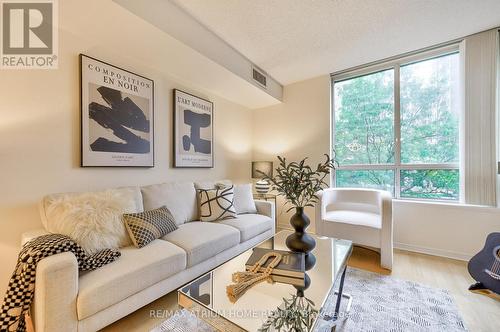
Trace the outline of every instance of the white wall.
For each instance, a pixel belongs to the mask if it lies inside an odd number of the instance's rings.
[[[59,55],[60,61],[59,70],[0,70],[0,293],[2,297],[15,264],[20,245],[20,234],[27,230],[41,227],[36,204],[44,194],[58,192],[96,190],[109,187],[157,183],[169,180],[186,180],[216,178],[226,178],[243,181],[249,178],[251,154],[252,116],[250,110],[209,93],[201,87],[170,77],[172,62],[178,63],[178,51],[168,47],[170,38],[161,31],[148,24],[113,2],[97,0],[87,1],[65,0],[59,1],[60,13]],[[87,54],[153,79],[155,84],[155,167],[150,169],[136,168],[80,168],[80,130],[78,53]],[[179,88],[213,101],[215,106],[215,157],[216,165],[214,169],[195,170],[171,168],[172,138],[172,88]],[[202,73],[205,68],[198,68]]]
[[[395,246],[404,249],[459,259],[468,260],[482,248],[487,235],[492,232],[500,232],[500,209],[496,208],[467,205],[460,205],[437,203],[414,202],[400,200],[393,203],[394,218],[394,236]]]
[[[255,110],[253,115],[254,159],[270,160],[278,154],[296,160],[309,156],[313,164],[320,161],[322,154],[330,152],[330,79],[329,74],[312,79],[285,86],[283,104]],[[473,206],[404,201],[400,200],[393,203],[394,231],[394,240],[397,246],[405,249],[430,253],[462,259],[467,259],[481,249],[487,234],[500,230],[500,209]],[[290,215],[282,213],[279,220],[281,225],[287,226]],[[313,223],[310,230],[314,231],[314,212],[311,208],[307,213]]]
[[[305,157],[309,158],[308,162],[315,164],[321,161],[324,153],[329,153],[330,145],[329,131],[330,127],[330,109],[329,76],[322,76],[317,78],[285,86],[283,93],[283,103],[273,106],[256,110],[253,110],[253,134],[254,160],[274,160],[274,168],[278,165],[275,156],[280,155],[293,160],[299,160]],[[291,213],[285,213],[289,206],[283,207],[283,199],[279,198],[278,213],[279,222],[282,226],[287,227]],[[312,223],[310,230],[314,231],[314,209],[306,208]]]

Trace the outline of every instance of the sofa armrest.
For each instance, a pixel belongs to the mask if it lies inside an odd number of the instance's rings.
[[[315,205],[315,226],[316,234],[320,235],[324,235],[324,227],[323,229],[324,220],[323,218],[326,213],[326,207],[332,203],[333,203],[333,191],[329,188],[317,192],[315,196],[319,199]]]
[[[32,310],[33,320],[36,332],[69,331],[77,331],[78,325],[77,309],[78,279],[78,263],[74,254],[70,252],[66,252],[47,257],[41,260],[37,265],[36,274],[35,293]]]
[[[48,232],[44,229],[35,229],[37,230],[32,230],[25,232],[21,235],[21,245],[23,245],[35,238],[43,235],[50,234],[49,232]]]
[[[273,234],[276,230],[275,227],[276,223],[276,219],[274,202],[270,201],[260,200],[254,200],[257,209],[257,213],[263,215],[264,215],[272,219],[273,223]]]

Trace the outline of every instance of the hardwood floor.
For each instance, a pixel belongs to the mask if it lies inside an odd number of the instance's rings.
[[[500,331],[500,302],[482,295],[470,293],[468,288],[474,281],[467,272],[466,262],[457,260],[399,250],[395,250],[393,270],[391,276],[395,278],[409,280],[433,287],[447,289],[453,297],[469,331],[474,332],[487,332]],[[349,262],[349,266],[383,274],[390,274],[387,270],[381,268],[378,263],[379,254],[367,249],[356,247]]]
[[[427,255],[395,250],[394,264],[391,276],[397,278],[418,282],[430,286],[449,290],[455,301],[469,331],[474,332],[487,332],[500,331],[500,302],[487,297],[469,292],[467,288],[473,281],[466,270],[466,262]],[[167,318],[163,313],[177,309],[177,299],[176,292],[172,292],[145,307],[118,321],[103,330],[108,332],[129,331],[148,331]],[[382,269],[379,265],[379,256],[376,252],[356,246],[349,262],[349,266],[383,274],[389,274],[388,270]]]

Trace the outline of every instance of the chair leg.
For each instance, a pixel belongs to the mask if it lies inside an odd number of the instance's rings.
[[[381,257],[380,262],[382,267],[387,269],[392,270],[393,260],[393,249],[391,248],[381,248],[380,257]]]

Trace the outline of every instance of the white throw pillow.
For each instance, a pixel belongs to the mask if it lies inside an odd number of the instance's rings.
[[[225,179],[221,180],[214,180],[198,181],[194,183],[194,185],[197,190],[202,189],[206,190],[211,189],[215,189],[219,187],[226,186],[228,187],[232,185],[232,181],[230,180]]]
[[[212,189],[206,190],[202,189],[198,189],[200,209],[200,221],[215,221],[233,218],[236,218],[236,213],[233,202],[234,202],[234,191],[233,186],[216,189]]]
[[[122,188],[96,192],[60,194],[52,195],[45,199],[45,213],[48,232],[63,234],[72,238],[90,254],[109,248],[118,248],[131,245],[131,241],[125,228],[122,218],[123,213],[135,213],[142,212],[142,206],[137,205],[137,195],[141,195],[138,188]]]
[[[167,183],[151,185],[142,187],[141,190],[144,202],[144,210],[151,210],[166,206],[169,210],[174,218],[177,225],[180,225],[191,221],[198,220],[198,213],[197,194],[193,182],[169,182]]]
[[[253,196],[252,189],[252,184],[240,184],[234,186],[234,203],[235,209],[237,214],[253,213],[257,213],[257,211]]]

